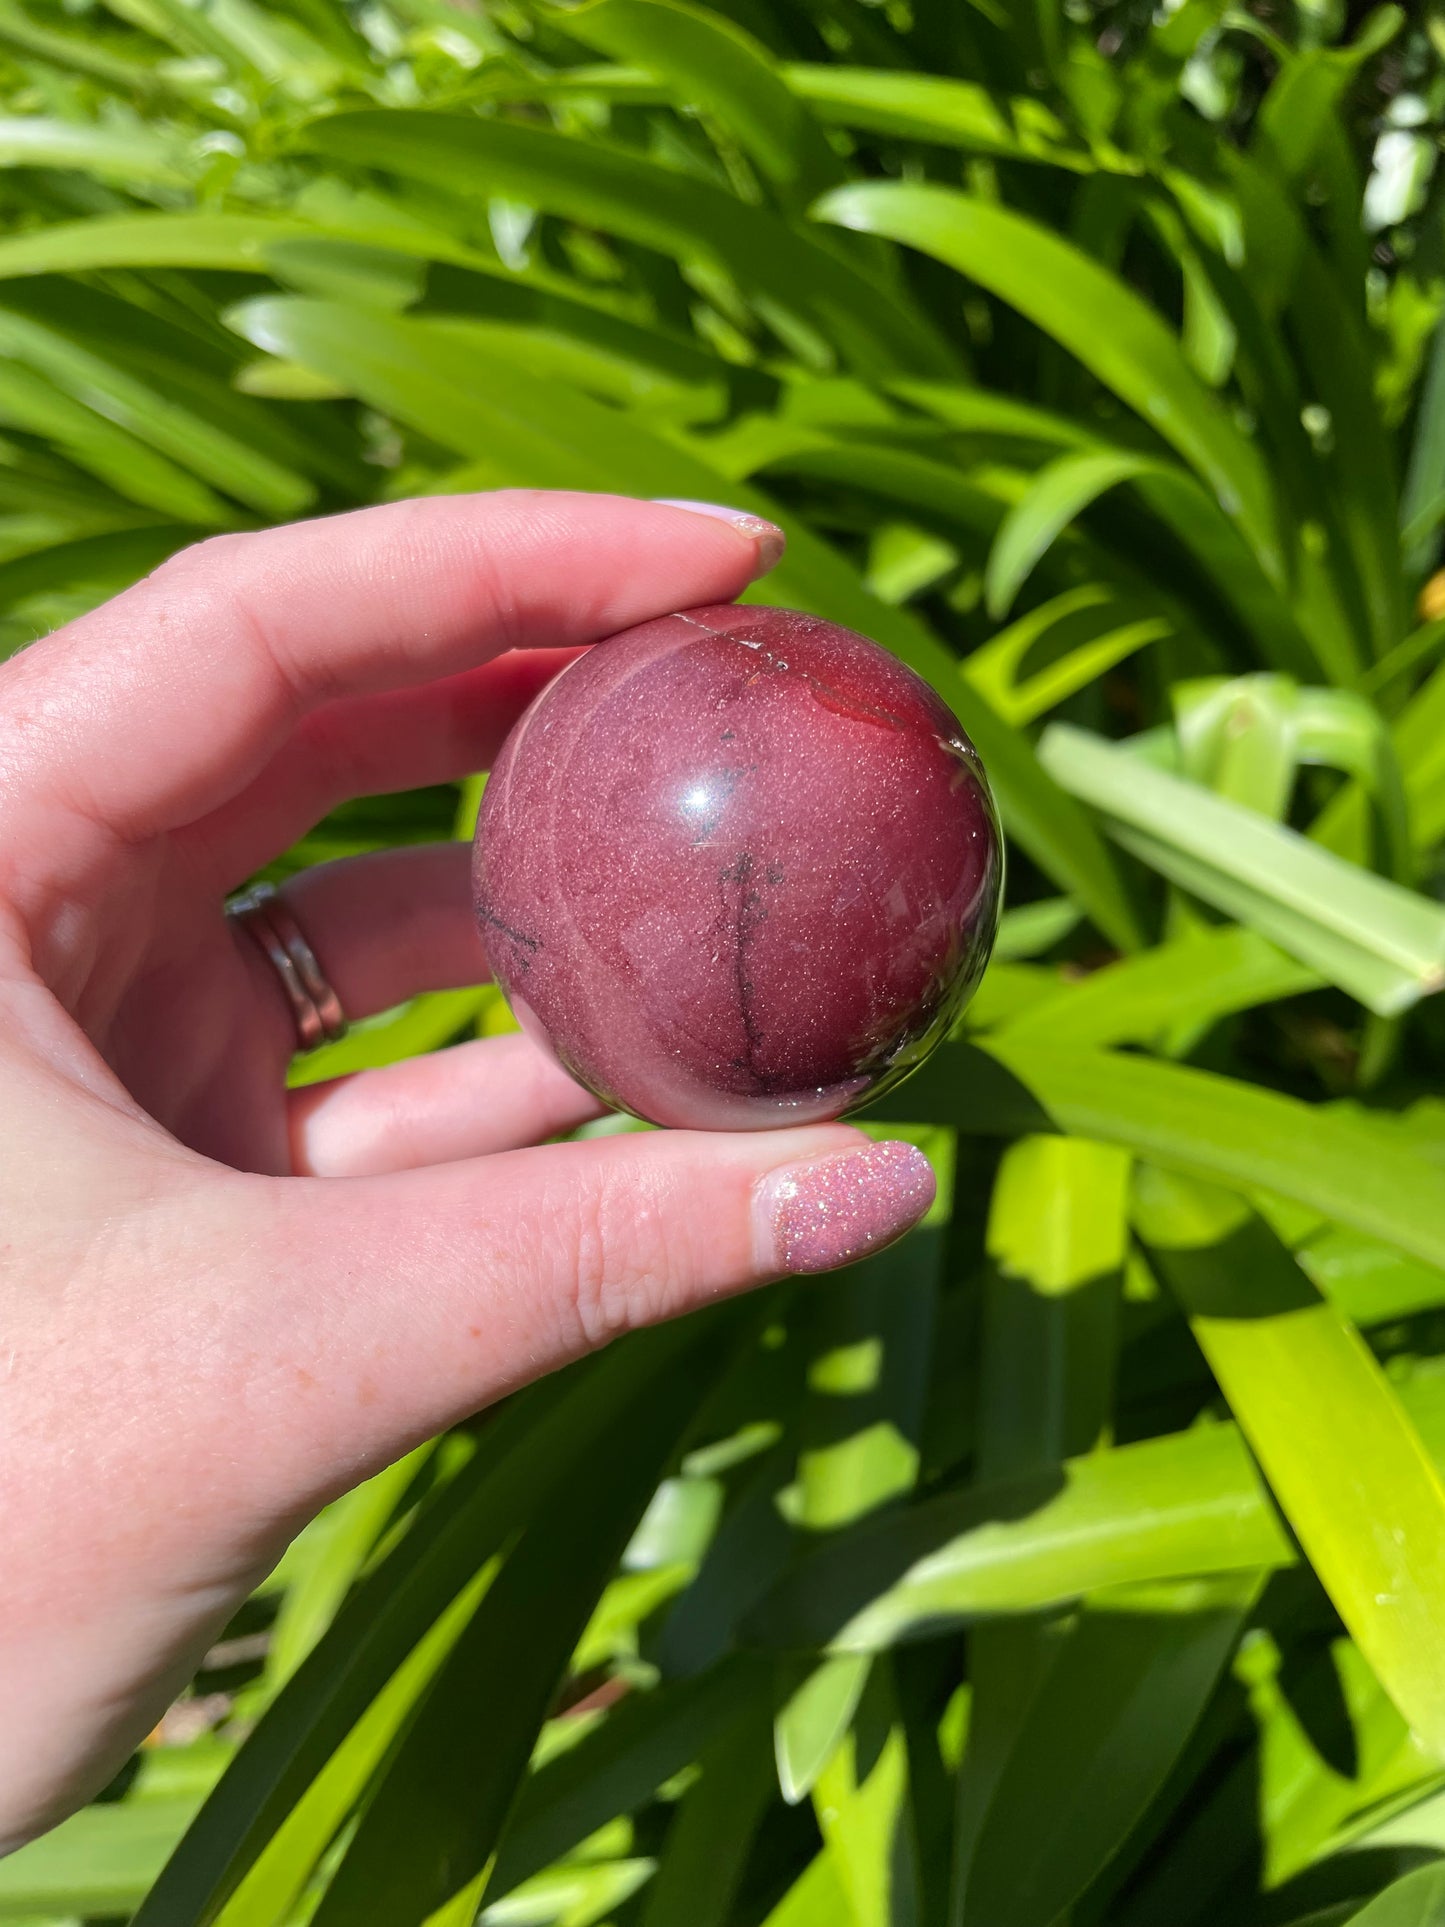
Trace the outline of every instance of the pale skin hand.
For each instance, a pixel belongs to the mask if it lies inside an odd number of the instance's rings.
[[[268,533],[215,538],[0,668],[0,1783],[0,1850],[48,1826],[105,1782],[187,1679],[218,1630],[313,1511],[426,1436],[618,1333],[778,1275],[785,1267],[756,1198],[768,1174],[859,1140],[842,1125],[751,1135],[651,1134],[529,1149],[592,1114],[592,1101],[522,1039],[492,1039],[288,1098],[283,1080],[295,1033],[270,963],[221,913],[224,895],[345,797],[454,779],[486,765],[522,706],[574,647],[670,609],[732,599],[761,568],[754,534],[680,508],[608,497],[517,492],[404,503]],[[353,1018],[485,975],[459,846],[324,865],[289,888],[291,904]]]

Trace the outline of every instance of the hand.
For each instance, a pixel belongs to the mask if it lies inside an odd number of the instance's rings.
[[[270,961],[221,911],[225,895],[345,797],[451,780],[487,764],[522,707],[573,648],[670,609],[732,598],[776,556],[768,524],[609,497],[518,492],[400,503],[288,529],[209,540],[0,669],[0,1463],[0,1848],[42,1829],[104,1784],[184,1683],[218,1630],[315,1509],[423,1438],[619,1332],[778,1275],[838,1263],[912,1223],[932,1196],[925,1161],[905,1146],[874,1147],[842,1125],[735,1137],[663,1132],[526,1149],[591,1115],[592,1101],[526,1040],[500,1037],[287,1096],[293,1020]],[[352,1018],[484,976],[461,846],[445,845],[324,865],[288,885],[288,902]]]

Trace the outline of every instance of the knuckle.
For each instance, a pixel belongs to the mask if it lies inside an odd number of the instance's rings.
[[[560,1218],[564,1288],[559,1295],[578,1339],[588,1350],[599,1347],[625,1332],[655,1322],[665,1315],[682,1262],[657,1185],[634,1170],[625,1171],[602,1164],[572,1194]]]
[[[174,554],[147,578],[148,588],[162,596],[173,595],[191,618],[198,615],[224,629],[261,673],[277,680],[297,721],[318,700],[340,693],[340,683],[321,680],[316,670],[303,677],[284,644],[285,622],[275,620],[278,605],[284,609],[286,584],[284,565],[278,572],[276,531],[223,531],[206,537]]]
[[[183,586],[191,576],[199,576],[202,580],[225,579],[225,575],[245,554],[248,547],[254,543],[254,534],[247,532],[226,531],[207,536],[178,550],[151,571],[148,580],[163,586]]]

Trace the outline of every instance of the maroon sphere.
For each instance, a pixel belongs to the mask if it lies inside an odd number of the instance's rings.
[[[1003,856],[994,808],[978,756],[947,706],[918,676],[873,642],[814,616],[724,604],[659,618],[598,645],[570,665],[535,700],[510,735],[487,784],[474,853],[475,905],[491,965],[521,1024],[606,1103],[663,1125],[746,1130],[830,1118],[857,1108],[914,1069],[947,1031],[976,986],[994,940]]]

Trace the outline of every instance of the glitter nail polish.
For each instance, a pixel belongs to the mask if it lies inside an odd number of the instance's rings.
[[[755,540],[758,551],[758,573],[762,574],[774,567],[784,552],[786,539],[781,529],[771,522],[751,512],[726,505],[708,503],[684,498],[654,498],[659,505],[674,507],[729,522],[743,534]]]
[[[927,1158],[914,1145],[889,1140],[818,1158],[772,1173],[760,1189],[760,1206],[766,1216],[779,1267],[789,1273],[818,1273],[846,1265],[894,1241],[921,1218],[935,1197],[935,1179]]]

